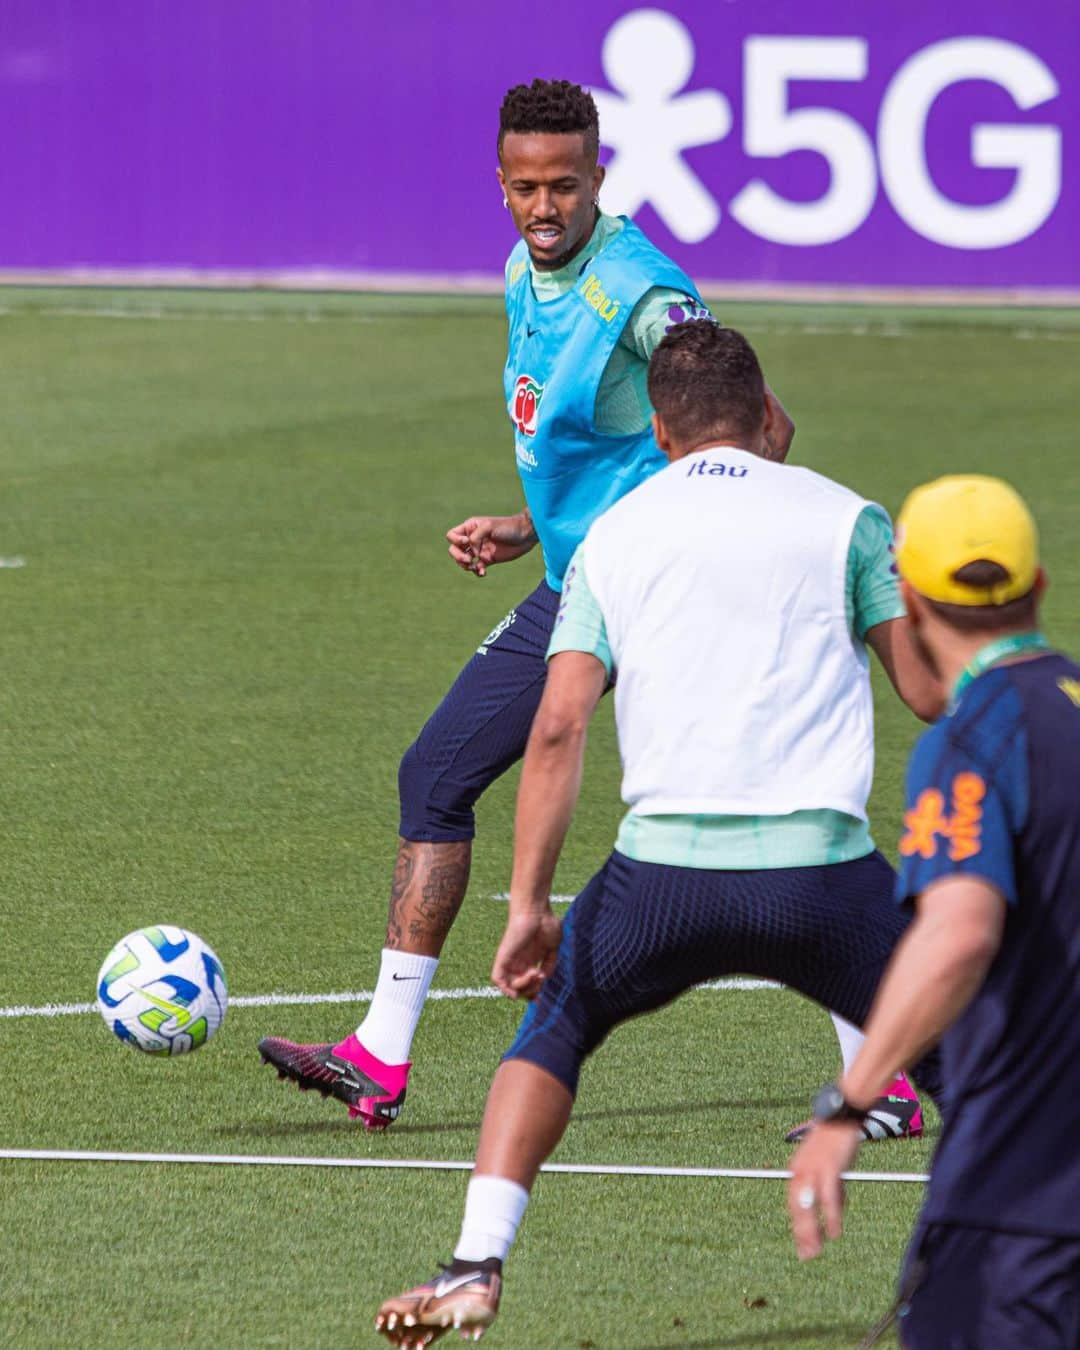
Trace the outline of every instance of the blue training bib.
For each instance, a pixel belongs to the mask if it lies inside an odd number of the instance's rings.
[[[530,513],[543,550],[548,584],[558,591],[570,559],[595,517],[667,463],[648,427],[633,435],[610,435],[598,431],[595,422],[597,394],[605,368],[636,304],[653,287],[667,287],[699,300],[696,288],[680,268],[659,251],[628,218],[622,231],[594,256],[583,258],[578,282],[560,298],[540,304],[533,291],[526,242],[520,241],[511,254],[506,267],[506,301],[509,329],[504,385],[509,416],[514,427],[516,459]]]

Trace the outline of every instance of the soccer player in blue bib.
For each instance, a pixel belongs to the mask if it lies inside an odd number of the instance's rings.
[[[384,1128],[398,1116],[405,1098],[411,1042],[447,935],[467,890],[474,830],[474,805],[485,789],[521,757],[544,686],[546,651],[569,558],[598,514],[666,464],[652,434],[646,381],[649,357],[672,325],[709,313],[690,279],[627,218],[603,214],[598,198],[605,171],[598,164],[598,121],[593,97],[571,82],[536,80],[508,91],[500,112],[498,180],[521,238],[505,266],[509,335],[504,387],[526,507],[514,516],[474,516],[448,531],[450,557],[463,569],[481,577],[491,565],[513,561],[541,545],[545,578],[485,639],[403,758],[399,774],[401,817],[385,944],[372,1004],[363,1023],[339,1044],[304,1045],[268,1037],[259,1050],[282,1076],[341,1100],[368,1128]],[[785,453],[795,428],[770,392],[775,450]]]
[[[917,915],[893,959],[872,1011],[863,1048],[839,1084],[823,1089],[815,1103],[816,1126],[794,1157],[789,1203],[798,1253],[804,1260],[820,1252],[822,1236],[839,1237],[843,1199],[840,1174],[856,1155],[861,1114],[890,1074],[941,1038],[950,1097],[923,1210],[909,1249],[897,1307],[903,1344],[912,1350],[1075,1350],[1080,1344],[1080,745],[1080,666],[1053,650],[1038,630],[1037,607],[1046,582],[1038,564],[1036,527],[1022,499],[1000,480],[977,476],[943,477],[911,494],[898,519],[898,563],[910,618],[932,662],[952,690],[951,711],[921,738],[910,761],[897,897]]]

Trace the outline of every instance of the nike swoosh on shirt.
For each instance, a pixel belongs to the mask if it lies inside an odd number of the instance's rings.
[[[530,328],[526,325],[526,335],[528,339],[535,335],[539,332],[539,328]]]

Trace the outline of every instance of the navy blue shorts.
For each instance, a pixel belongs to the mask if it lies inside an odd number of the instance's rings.
[[[1080,1237],[1051,1237],[949,1224],[920,1224],[912,1241],[901,1281],[900,1332],[905,1350],[1074,1350],[1080,1347]]]
[[[779,981],[862,1027],[886,964],[912,916],[893,901],[894,871],[878,852],[850,862],[812,867],[732,871],[695,869],[635,861],[615,851],[574,902],[565,919],[556,968],[525,1016],[506,1058],[525,1059],[547,1070],[575,1094],[582,1062],[620,1022],[668,1003],[697,983],[740,973]],[[919,1084],[941,1105],[940,1061],[935,1049],[913,1070]]]
[[[546,676],[546,653],[561,596],[544,582],[502,620],[481,644],[403,758],[399,770],[400,836],[415,842],[453,842],[472,839],[475,833],[473,806],[488,786],[523,756]]]

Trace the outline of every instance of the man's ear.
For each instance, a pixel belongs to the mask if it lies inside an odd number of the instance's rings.
[[[775,402],[766,386],[764,397],[764,412],[761,430],[761,440],[765,447],[767,458],[775,460],[779,458],[775,446],[775,433],[777,429],[777,418]]]
[[[790,437],[786,434],[789,420],[767,383],[764,388],[764,412],[760,435],[763,452],[763,457],[773,462],[781,463],[785,461],[790,444]]]
[[[660,415],[654,411],[651,417],[651,423],[654,437],[658,446],[662,452],[670,457],[671,444],[671,438]]]
[[[1041,600],[1048,588],[1049,584],[1048,576],[1043,568],[1039,567],[1036,572],[1036,576],[1033,588],[1037,600]]]
[[[918,628],[922,623],[925,617],[925,611],[921,597],[907,581],[901,578],[899,585],[901,598],[904,604],[905,610],[913,628]]]

